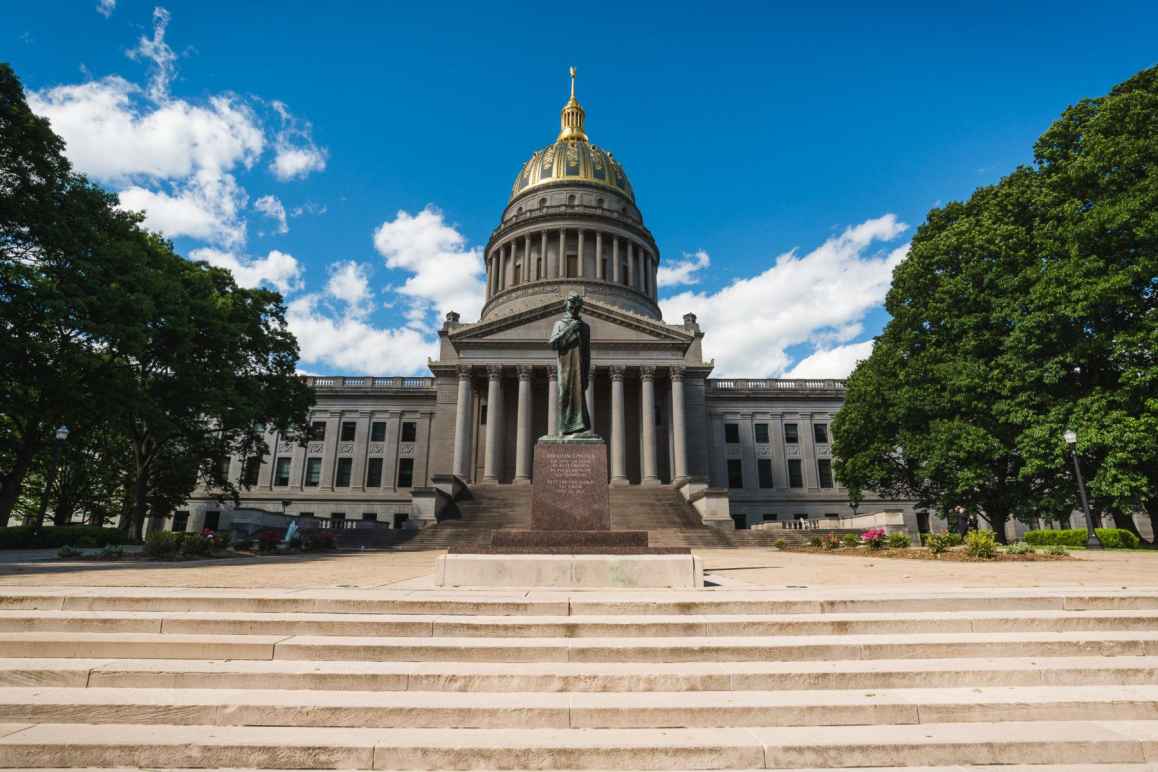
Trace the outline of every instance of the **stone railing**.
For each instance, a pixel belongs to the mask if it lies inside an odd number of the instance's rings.
[[[838,379],[707,379],[707,390],[709,394],[786,393],[820,392],[843,393],[846,381]]]
[[[434,379],[430,377],[380,377],[358,376],[354,377],[336,376],[303,376],[302,380],[310,387],[320,389],[352,389],[378,391],[397,390],[424,391],[434,390]]]
[[[815,519],[796,519],[788,521],[772,521],[754,524],[750,527],[755,530],[867,530],[873,528],[884,528],[887,533],[906,531],[906,526],[903,512],[898,510],[885,510],[880,512],[851,516],[826,517]]]

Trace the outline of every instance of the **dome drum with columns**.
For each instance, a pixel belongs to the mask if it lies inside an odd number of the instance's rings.
[[[585,114],[574,95],[574,79],[572,75],[572,94],[561,113],[561,129],[556,142],[534,153],[519,171],[499,227],[493,232],[485,250],[487,274],[486,304],[482,314],[483,321],[535,306],[547,296],[556,297],[574,291],[634,313],[659,320],[656,280],[660,253],[634,202],[634,193],[623,167],[605,150],[589,143],[585,130]]]

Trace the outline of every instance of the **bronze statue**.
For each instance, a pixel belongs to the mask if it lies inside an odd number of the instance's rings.
[[[554,325],[549,340],[550,345],[557,353],[557,369],[558,389],[557,422],[554,432],[556,436],[587,434],[592,433],[592,425],[585,398],[590,368],[590,326],[578,317],[583,304],[582,296],[573,292],[567,298],[564,304],[566,315]]]

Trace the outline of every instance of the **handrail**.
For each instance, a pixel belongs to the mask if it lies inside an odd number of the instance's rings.
[[[773,378],[759,379],[707,379],[707,387],[709,392],[739,392],[772,391],[780,392],[789,391],[841,391],[845,389],[846,382],[841,379],[777,379]]]
[[[434,386],[434,377],[382,377],[360,376],[301,376],[302,380],[309,386],[315,388],[341,388],[383,390],[388,389],[419,390],[432,390]]]

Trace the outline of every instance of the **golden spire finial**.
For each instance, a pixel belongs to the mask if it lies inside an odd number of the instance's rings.
[[[569,69],[571,81],[571,94],[561,113],[561,131],[556,141],[588,141],[584,129],[585,112],[576,99],[574,93],[576,68],[572,65]]]

